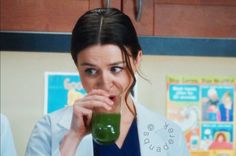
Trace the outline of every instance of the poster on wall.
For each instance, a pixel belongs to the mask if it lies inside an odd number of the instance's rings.
[[[236,151],[234,145],[236,144],[235,133],[235,104],[236,82],[236,77],[226,77],[222,78],[214,77],[195,77],[173,76],[167,76],[167,117],[179,125],[185,134],[186,140],[188,147],[191,151],[196,151],[199,155],[199,152],[205,152],[206,155],[215,156],[221,155],[228,156],[233,156]]]
[[[53,112],[64,107],[73,105],[74,101],[82,97],[86,94],[86,92],[83,88],[81,83],[80,76],[76,73],[68,73],[50,72],[46,72],[45,75],[45,97],[44,112],[45,114]]]

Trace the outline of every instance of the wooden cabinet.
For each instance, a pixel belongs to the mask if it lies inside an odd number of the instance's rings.
[[[37,1],[33,0],[1,0],[0,11],[1,9],[1,30],[8,31],[29,31],[52,32],[70,32],[74,24],[78,18],[83,13],[88,10],[89,6],[89,2],[85,0],[41,0]]]
[[[28,31],[51,32],[71,32],[74,24],[81,15],[86,11],[93,8],[102,7],[103,5],[103,0],[67,0],[69,1],[61,0],[42,0],[38,1],[26,0],[1,0],[1,31]],[[153,35],[153,4],[153,0],[149,0],[143,4],[143,13],[140,22],[136,22],[134,18],[134,13],[135,1],[123,1],[123,8],[124,12],[130,16],[134,23],[137,30],[140,35]],[[121,10],[122,4],[122,0],[110,0],[110,7],[115,7]],[[151,7],[152,9],[145,9]]]
[[[236,1],[234,0],[186,0],[143,0],[142,13],[140,22],[135,20],[135,14],[136,0],[110,0],[110,7],[115,7],[126,13],[132,20],[136,28],[138,34],[142,36],[165,36],[188,37],[236,37]],[[104,6],[104,0],[42,0],[38,1],[26,0],[1,0],[0,10],[1,24],[1,31],[19,31],[54,32],[71,32],[72,29],[79,16],[80,16],[86,11],[90,9]]]
[[[236,37],[236,0],[213,0],[215,1],[209,0],[156,0],[155,2],[154,35],[159,36],[170,36],[193,37]]]
[[[142,0],[143,2],[142,8],[141,12],[142,12],[140,21],[136,21],[135,17],[136,13],[136,1],[130,0],[110,0],[109,7],[113,7],[117,8],[121,10],[128,15],[131,19],[139,35],[143,35],[152,36],[154,32],[153,23],[154,25],[154,13],[153,0]],[[90,0],[90,9],[100,7],[104,7],[104,0]]]
[[[134,24],[138,34],[141,35],[153,36],[154,34],[154,11],[153,0],[143,0],[142,12],[141,16],[140,21],[136,21],[135,18],[135,13],[136,3],[135,5],[134,1],[128,0],[126,1],[124,1],[124,12],[130,17]]]

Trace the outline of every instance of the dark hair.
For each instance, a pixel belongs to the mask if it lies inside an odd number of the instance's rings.
[[[117,45],[121,50],[123,58],[126,63],[128,70],[132,77],[133,81],[125,97],[127,102],[128,93],[133,89],[136,82],[135,76],[130,63],[129,57],[132,57],[133,60],[136,60],[139,50],[141,50],[141,47],[139,43],[136,31],[129,17],[119,10],[114,8],[96,8],[98,9],[91,10],[82,15],[77,22],[72,32],[71,51],[71,55],[76,65],[77,63],[77,55],[84,49],[92,45],[99,44],[103,45],[110,44]],[[131,52],[129,54],[128,50]]]
[[[223,141],[226,141],[226,137],[224,133],[220,132],[221,133],[218,133],[215,139],[216,140],[218,140],[221,135],[223,137]]]

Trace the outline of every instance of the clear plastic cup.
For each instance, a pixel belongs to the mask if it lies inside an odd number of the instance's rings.
[[[114,107],[111,111],[97,110],[94,111],[92,117],[92,135],[95,142],[102,145],[107,144],[111,144],[115,142],[118,138],[120,134],[120,126],[121,114],[120,107],[121,109],[120,99],[116,99],[116,104],[114,104]],[[110,99],[113,97],[109,97]]]
[[[92,134],[93,138],[98,144],[102,144],[102,145],[106,144],[110,144],[115,142],[118,138],[120,133],[120,120],[121,116],[120,113],[94,113],[92,119]]]

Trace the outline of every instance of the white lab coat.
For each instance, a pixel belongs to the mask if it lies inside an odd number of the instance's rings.
[[[137,112],[137,123],[139,140],[140,144],[140,148],[141,156],[176,156],[174,155],[183,156],[189,156],[184,137],[181,130],[177,125],[156,113],[152,112],[148,110],[143,106],[135,103]],[[61,140],[70,127],[72,116],[72,107],[67,107],[67,108],[57,111],[46,116],[39,120],[32,132],[29,142],[27,147],[25,156],[59,156],[60,154],[59,148]],[[83,138],[79,145],[77,149],[76,156],[93,156],[93,146],[91,133]]]
[[[13,137],[11,127],[7,117],[5,115],[1,114],[0,115],[1,131],[0,136],[1,140],[0,151],[0,156],[17,156],[17,155],[16,151]]]

